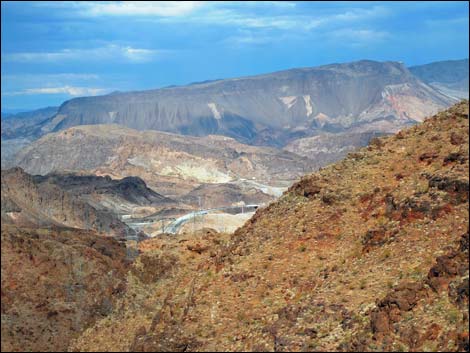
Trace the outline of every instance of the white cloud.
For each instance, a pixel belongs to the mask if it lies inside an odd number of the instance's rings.
[[[107,16],[149,18],[159,22],[196,23],[214,25],[229,25],[241,28],[267,28],[284,30],[291,29],[308,30],[324,25],[330,25],[337,26],[343,23],[357,23],[370,19],[384,16],[390,14],[390,8],[381,5],[368,8],[358,8],[350,7],[348,3],[337,13],[328,12],[324,13],[313,12],[308,14],[298,10],[297,2],[287,1],[89,1],[68,3],[57,5],[63,8],[68,6],[79,15],[90,17]],[[55,6],[50,1],[46,6]]]
[[[52,62],[75,61],[112,60],[125,60],[123,61],[138,63],[149,62],[169,52],[168,50],[163,50],[136,48],[129,46],[122,46],[111,44],[107,46],[91,49],[65,49],[54,52],[26,52],[2,54],[2,60],[13,62]]]
[[[12,81],[12,80],[25,82],[36,81],[48,82],[52,81],[75,80],[82,80],[87,81],[92,80],[96,80],[100,78],[100,76],[96,74],[84,73],[85,74],[67,73],[58,73],[56,74],[5,74],[1,76],[1,81]]]
[[[348,29],[341,29],[329,32],[327,35],[327,37],[333,40],[340,41],[345,44],[351,46],[365,46],[381,42],[390,38],[391,34],[385,31],[379,31],[368,29]]]
[[[229,37],[225,39],[225,43],[229,45],[234,45],[238,46],[247,45],[254,45],[265,44],[270,43],[276,40],[279,40],[279,37],[265,36],[250,33],[248,34],[237,35],[235,36]]]
[[[2,92],[2,95],[10,96],[27,95],[38,95],[45,94],[49,95],[54,94],[66,94],[70,96],[92,96],[105,93],[108,89],[98,88],[83,87],[67,86],[61,87],[52,87],[36,88],[32,88],[26,89],[22,91],[10,92]]]
[[[98,16],[106,15],[109,16],[148,16],[171,17],[184,16],[189,14],[202,6],[204,2],[200,1],[132,1],[104,2],[93,1],[89,2],[82,2],[78,3],[85,15]]]

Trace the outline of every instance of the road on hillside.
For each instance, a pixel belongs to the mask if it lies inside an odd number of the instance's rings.
[[[195,217],[205,215],[213,212],[222,211],[237,211],[232,214],[238,214],[247,212],[251,212],[257,209],[261,205],[255,204],[249,204],[251,205],[239,206],[231,206],[214,208],[202,210],[194,211],[186,214],[180,217],[175,219],[170,223],[163,228],[164,233],[177,234],[182,226],[189,221],[195,219]],[[128,215],[121,216],[121,220],[125,223],[131,228],[137,231],[142,231],[145,227],[155,223],[166,219],[148,218],[150,217],[138,218],[132,218]],[[147,236],[154,237],[162,232],[155,232]]]

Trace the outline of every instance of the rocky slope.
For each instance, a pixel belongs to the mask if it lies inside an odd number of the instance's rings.
[[[244,145],[230,138],[221,136],[191,137],[152,131],[142,132],[116,125],[95,125],[93,126],[79,126],[45,136],[21,151],[17,157],[15,164],[34,174],[45,174],[55,171],[85,171],[99,175],[109,175],[115,178],[131,176],[139,176],[151,187],[158,192],[169,197],[181,197],[195,188],[205,184],[219,184],[242,179],[251,180],[251,188],[263,188],[256,183],[285,187],[300,176],[316,168],[316,164],[312,161],[289,152],[273,148]]]
[[[374,139],[368,147],[348,155],[346,159],[305,177],[293,186],[276,202],[263,209],[232,235],[215,234],[209,231],[179,238],[163,237],[141,243],[142,254],[137,260],[128,278],[130,285],[128,292],[108,316],[83,333],[70,347],[75,350],[194,351],[257,351],[410,350],[453,351],[468,350],[468,305],[469,137],[468,102],[464,102],[392,137]]]
[[[467,58],[462,60],[452,60],[436,62],[424,65],[410,67],[410,71],[416,76],[423,81],[447,95],[458,98],[468,98],[469,94],[469,61]]]
[[[2,221],[1,234],[1,311],[2,316],[1,335],[1,351],[66,351],[71,339],[76,338],[80,332],[111,312],[114,304],[125,288],[125,273],[128,265],[125,260],[125,248],[112,239],[100,237],[95,232],[67,229],[28,229],[5,225]]]
[[[144,182],[138,178],[125,178],[121,180],[113,180],[109,177],[70,175],[31,176],[19,168],[2,171],[1,180],[1,216],[2,222],[31,227],[36,226],[62,226],[83,229],[93,229],[106,235],[121,236],[134,232],[120,220],[120,214],[137,213],[141,208],[148,213],[156,211],[165,206],[172,206],[176,203],[162,196],[147,188]]]
[[[334,64],[318,67],[294,69],[256,76],[221,80],[140,92],[115,93],[104,96],[76,98],[63,103],[57,113],[50,121],[49,127],[56,131],[79,125],[114,123],[140,130],[157,130],[199,136],[214,134],[230,136],[244,143],[282,146],[293,139],[307,136],[320,132],[338,132],[360,127],[375,122],[379,129],[381,124],[392,124],[397,128],[410,121],[420,121],[426,116],[448,106],[453,100],[413,76],[404,65],[396,62],[379,62],[364,60],[345,64]]]

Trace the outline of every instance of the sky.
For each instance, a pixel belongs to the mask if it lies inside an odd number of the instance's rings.
[[[366,59],[384,61],[401,61],[410,66],[442,60],[469,58],[469,2],[282,2],[211,2],[198,1],[158,2],[51,2],[43,1],[27,2],[1,1],[1,97],[2,111],[27,110],[56,105],[74,97],[106,94],[115,91],[143,90],[208,80],[252,75],[299,67],[307,67]]]

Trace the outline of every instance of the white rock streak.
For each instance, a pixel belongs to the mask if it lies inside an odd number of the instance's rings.
[[[310,95],[304,95],[303,98],[305,102],[305,106],[307,111],[307,115],[305,116],[310,116],[312,114],[313,110],[311,103],[311,99]]]
[[[287,107],[287,109],[289,109],[296,103],[297,97],[295,96],[284,96],[279,98]]]
[[[218,111],[215,103],[208,103],[207,105],[211,110],[215,119],[219,120],[221,119],[221,115],[219,111]]]
[[[114,122],[116,117],[117,112],[113,111],[109,112],[108,112],[110,119],[111,122]]]

